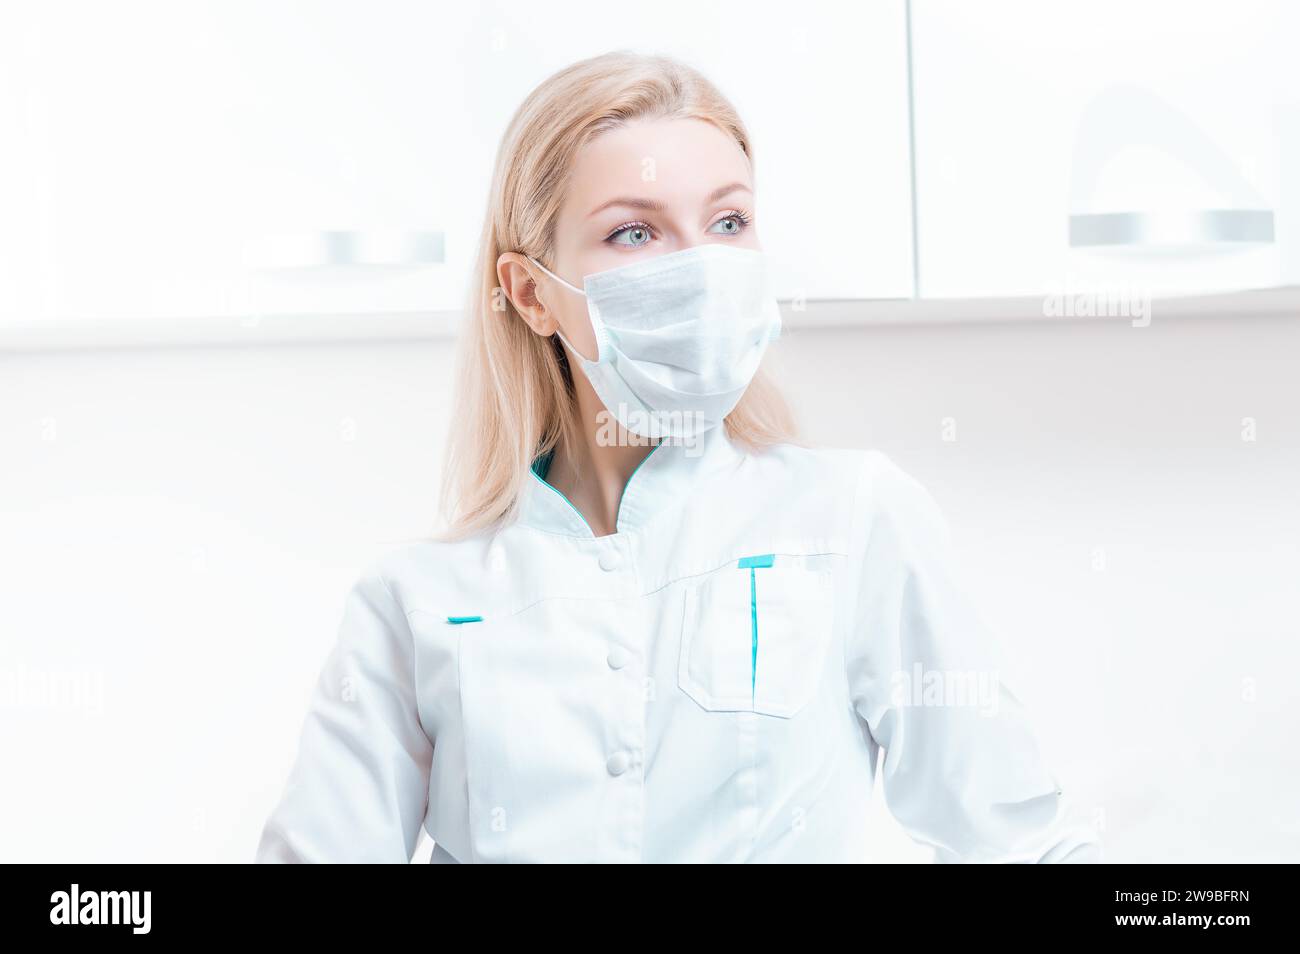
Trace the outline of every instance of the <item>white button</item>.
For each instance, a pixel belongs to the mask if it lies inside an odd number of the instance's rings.
[[[598,560],[598,564],[602,570],[609,571],[617,569],[622,563],[622,559],[617,551],[610,550],[601,553]]]
[[[619,751],[615,753],[608,758],[607,763],[607,769],[611,775],[616,776],[620,775],[629,767],[629,758],[626,752]]]
[[[621,647],[615,646],[608,652],[607,661],[610,668],[615,670],[623,668],[627,663],[629,659],[629,653]]]

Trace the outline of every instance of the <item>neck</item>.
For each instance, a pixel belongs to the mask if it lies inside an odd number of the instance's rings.
[[[654,441],[628,432],[616,423],[606,424],[607,412],[586,380],[575,381],[581,438],[574,446],[557,446],[548,473],[547,481],[565,496],[583,517],[596,537],[616,533],[619,506],[629,478],[654,448]]]

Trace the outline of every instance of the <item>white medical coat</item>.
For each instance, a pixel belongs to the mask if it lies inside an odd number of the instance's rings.
[[[266,822],[255,856],[261,862],[408,862],[422,825],[435,842],[432,862],[848,862],[868,860],[873,846],[866,813],[880,750],[885,804],[915,840],[933,846],[935,861],[1100,861],[1100,843],[1091,826],[1069,820],[1060,785],[1044,760],[1026,711],[1006,681],[1000,646],[955,581],[945,523],[927,491],[880,452],[782,447],[747,453],[718,427],[695,446],[660,444],[631,476],[621,500],[615,534],[597,538],[578,512],[536,472],[529,476],[518,521],[464,541],[403,544],[370,564],[350,592],[334,648],[320,671],[286,787]]]

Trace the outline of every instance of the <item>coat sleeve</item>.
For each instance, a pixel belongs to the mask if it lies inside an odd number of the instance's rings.
[[[885,750],[881,773],[886,806],[914,840],[933,847],[935,862],[1100,862],[1100,841],[1093,826],[1070,818],[1066,795],[1044,760],[1026,708],[1008,683],[1003,646],[979,616],[955,576],[946,523],[930,494],[882,453],[868,453],[860,477],[853,527],[862,557],[858,605],[846,646],[851,701],[876,743]]]
[[[254,858],[258,863],[410,862],[426,810],[433,741],[421,725],[417,704],[412,635],[405,614],[374,565],[360,576],[349,592],[334,645],[319,672],[299,734],[296,755],[280,799],[265,822]]]

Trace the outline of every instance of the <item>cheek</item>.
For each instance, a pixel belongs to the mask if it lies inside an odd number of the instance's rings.
[[[580,300],[557,313],[557,319],[560,325],[560,329],[567,341],[584,357],[590,360],[595,360],[597,356],[597,346],[594,332],[584,300]]]

